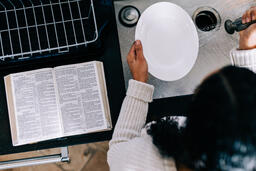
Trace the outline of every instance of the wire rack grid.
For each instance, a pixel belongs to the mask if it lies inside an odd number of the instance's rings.
[[[81,47],[96,41],[98,37],[98,32],[94,8],[93,4],[93,0],[15,0],[0,0],[0,7],[0,60],[4,61],[8,59],[20,59],[29,58],[33,56],[41,56],[54,53],[54,54],[68,52],[73,48]]]

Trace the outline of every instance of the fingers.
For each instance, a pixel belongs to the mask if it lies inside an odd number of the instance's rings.
[[[134,61],[136,57],[135,50],[135,44],[134,42],[130,49],[129,54],[128,52],[127,59],[128,63],[133,61],[133,59]]]
[[[242,17],[242,23],[245,24],[243,23],[248,23],[254,20],[256,20],[256,7],[251,7],[250,9],[246,11]]]
[[[247,10],[244,14],[242,18],[242,22],[243,24],[246,23],[250,22],[251,18],[251,9]]]
[[[245,24],[246,22],[246,14],[243,14],[242,19],[242,23]]]
[[[143,49],[142,45],[140,40],[136,40],[135,42],[135,46],[136,56],[138,60],[144,60]]]
[[[256,20],[256,8],[253,9],[255,10],[252,10],[251,14],[252,18],[252,21]]]
[[[251,21],[251,10],[250,9],[246,11],[242,17],[242,21],[243,25],[245,23],[247,23]]]
[[[138,40],[134,42],[128,54],[127,59],[128,63],[133,62],[135,60],[145,60],[143,53],[143,50],[142,45],[140,40]]]

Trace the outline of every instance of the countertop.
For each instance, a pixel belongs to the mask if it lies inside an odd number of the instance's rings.
[[[215,9],[220,17],[219,24],[215,29],[209,32],[204,32],[198,29],[199,41],[200,46],[197,60],[192,70],[183,78],[179,80],[171,82],[162,81],[150,75],[149,78],[149,84],[155,85],[154,99],[159,99],[192,94],[194,90],[200,83],[206,75],[226,65],[230,65],[231,63],[229,55],[230,50],[236,47],[238,42],[238,33],[231,35],[227,34],[224,29],[224,24],[225,20],[229,19],[233,20],[241,16],[250,6],[255,5],[255,1],[247,0],[192,0],[167,0],[166,2],[174,3],[180,6],[193,18],[195,12],[206,7]],[[118,19],[118,13],[124,6],[129,5],[135,6],[142,13],[146,8],[155,3],[162,0],[118,0],[114,2],[118,29],[119,39],[120,43],[124,74],[126,89],[128,85],[128,80],[132,78],[126,60],[126,56],[135,38],[135,30],[136,26],[132,27],[126,27],[121,24]]]

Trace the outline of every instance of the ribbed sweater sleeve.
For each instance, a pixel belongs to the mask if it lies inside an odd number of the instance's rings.
[[[251,71],[256,72],[256,49],[248,50],[237,50],[235,47],[230,53],[231,61],[233,65],[250,69]]]
[[[139,136],[141,132],[141,129],[144,127],[148,110],[148,103],[152,101],[153,92],[155,88],[151,85],[133,80],[129,80],[129,84],[125,99],[124,100],[122,105],[117,123],[115,127],[112,139],[110,142],[110,147],[115,144],[128,141],[133,138]]]
[[[158,150],[152,142],[152,137],[146,133],[144,128],[146,120],[148,109],[148,103],[152,101],[152,99],[154,88],[152,85],[147,84],[133,80],[130,80],[127,92],[121,108],[119,116],[113,135],[112,139],[110,142],[109,150],[107,156],[107,160],[111,171],[164,171],[162,170],[176,171],[175,161],[172,159],[166,159],[162,157]]]

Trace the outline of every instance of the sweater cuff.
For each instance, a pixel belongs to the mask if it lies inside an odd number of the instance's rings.
[[[232,65],[238,66],[241,67],[245,67],[253,71],[254,72],[256,72],[256,49],[246,50],[238,50],[235,48],[231,50],[230,54]]]
[[[152,102],[152,99],[154,90],[154,86],[141,82],[131,79],[130,81],[129,79],[129,85],[126,95],[129,96],[133,97],[146,102]]]

